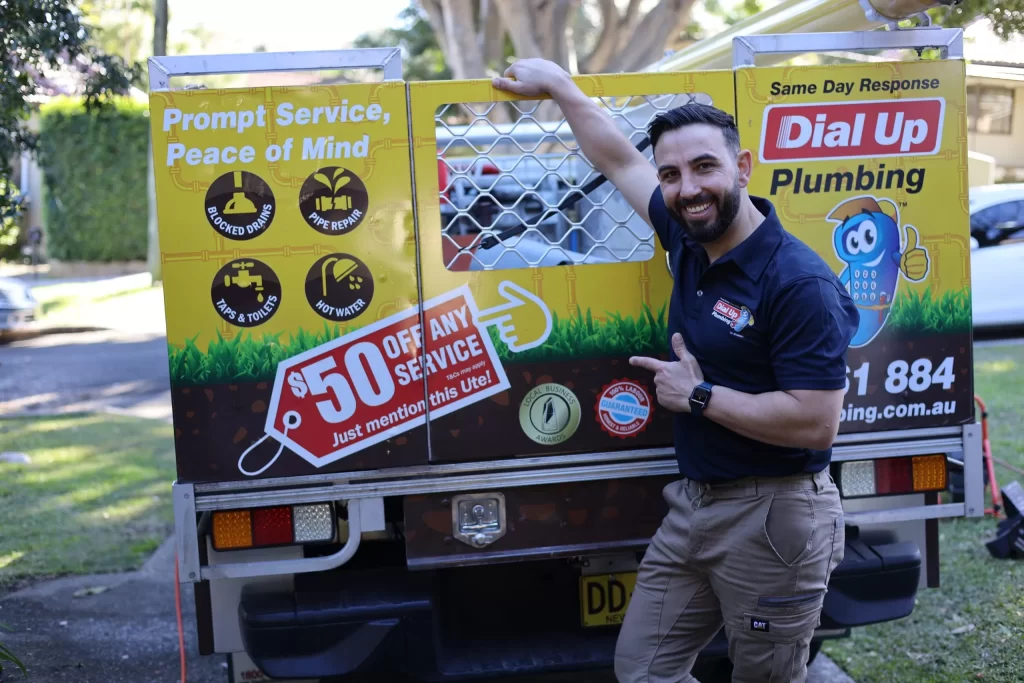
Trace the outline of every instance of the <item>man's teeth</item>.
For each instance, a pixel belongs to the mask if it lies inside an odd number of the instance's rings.
[[[710,207],[710,203],[705,203],[698,205],[690,206],[686,207],[686,212],[692,214],[697,214],[701,213]]]

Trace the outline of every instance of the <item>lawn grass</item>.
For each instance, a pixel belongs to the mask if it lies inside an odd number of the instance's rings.
[[[102,414],[86,416],[0,419],[0,439],[4,450],[27,453],[32,464],[0,463],[0,589],[30,578],[130,570],[138,568],[173,530],[171,487],[175,474],[172,427],[162,421]]]
[[[150,289],[149,285],[129,286],[125,288],[115,282],[101,279],[93,281],[52,284],[35,284],[32,289],[32,293],[40,305],[41,311],[44,316],[75,307],[85,306]]]
[[[904,335],[967,333],[972,327],[972,310],[970,289],[964,288],[957,291],[947,291],[938,298],[933,298],[931,289],[926,289],[922,295],[914,291],[900,293],[895,300],[885,327],[899,334]]]
[[[940,524],[941,588],[920,591],[914,612],[904,620],[855,629],[851,638],[827,643],[824,650],[859,683],[925,682],[934,683],[976,681],[1008,683],[1024,681],[1024,561],[992,559],[984,545],[997,525],[992,518],[947,520]],[[1020,468],[1024,463],[1024,344],[975,348],[975,390],[988,407],[992,455]],[[996,477],[1001,485],[1024,479],[996,465]],[[986,505],[992,504],[986,493]]]
[[[168,343],[170,377],[174,386],[188,386],[242,382],[273,381],[278,363],[359,328],[325,324],[322,330],[311,332],[303,329],[283,340],[284,333],[256,335],[243,333],[228,341],[219,334],[204,350],[188,339],[183,347]],[[566,360],[576,358],[637,353],[655,355],[667,348],[667,331],[666,310],[664,305],[656,317],[648,307],[638,318],[611,313],[607,322],[596,321],[590,309],[565,320],[553,313],[553,331],[543,346],[520,353],[510,352],[494,326],[487,328],[502,363],[544,360]]]

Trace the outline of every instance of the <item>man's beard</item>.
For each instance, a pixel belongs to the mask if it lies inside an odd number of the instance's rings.
[[[704,194],[694,199],[686,201],[684,205],[682,199],[677,202],[679,209],[668,207],[669,212],[673,217],[694,240],[703,243],[710,242],[718,239],[726,232],[738,213],[740,198],[740,187],[737,179],[732,189],[722,197],[718,198],[710,194]],[[715,208],[715,216],[709,220],[694,221],[686,217],[684,206],[689,205],[698,205],[708,202],[712,203]]]

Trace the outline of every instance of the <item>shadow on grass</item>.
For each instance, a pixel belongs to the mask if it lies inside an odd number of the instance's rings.
[[[172,427],[162,422],[119,416],[97,415],[73,415],[60,417],[0,419],[0,436],[5,449],[28,453],[31,465],[0,463],[0,585],[23,579],[67,574],[135,570],[172,530],[171,484],[175,475]]]

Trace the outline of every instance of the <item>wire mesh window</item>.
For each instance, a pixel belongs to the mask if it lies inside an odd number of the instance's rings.
[[[435,114],[440,205],[444,265],[450,270],[486,270],[643,261],[653,258],[655,234],[612,184],[604,179],[583,154],[572,131],[556,104],[549,100],[522,100],[498,103],[451,103],[439,107]],[[709,95],[690,93],[595,98],[625,135],[650,161],[652,152],[646,134],[647,125],[659,112],[691,102],[712,104]]]

